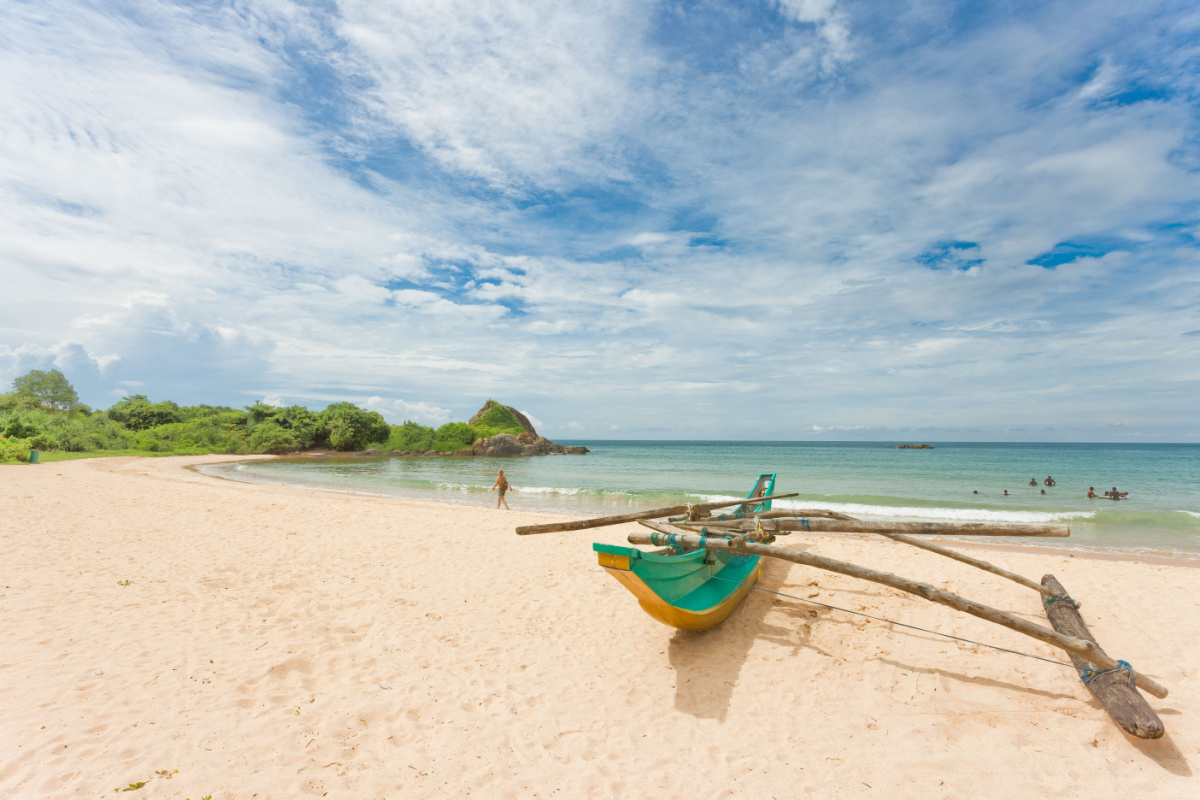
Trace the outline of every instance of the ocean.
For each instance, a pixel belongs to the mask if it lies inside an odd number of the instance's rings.
[[[898,449],[895,442],[571,441],[591,448],[589,454],[508,459],[460,458],[292,458],[203,466],[205,473],[242,481],[273,483],[335,491],[494,506],[497,499],[490,489],[498,468],[504,469],[514,489],[507,498],[513,508],[587,515],[616,514],[644,508],[745,496],[759,472],[777,472],[776,492],[799,492],[799,497],[777,502],[775,508],[824,508],[864,518],[929,521],[1064,523],[1071,527],[1070,539],[1006,539],[1005,544],[1042,544],[1086,550],[1200,558],[1200,444],[931,443],[934,449]],[[1130,494],[1123,501],[1085,498],[1090,485],[1100,494],[1114,486]],[[1048,474],[1057,482],[1053,488],[1042,485]]]

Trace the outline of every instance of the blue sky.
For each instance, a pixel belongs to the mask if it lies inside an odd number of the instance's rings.
[[[0,8],[0,385],[32,368],[60,367],[92,405],[105,408],[125,393],[220,404],[360,402],[388,416],[434,424],[465,417],[491,396],[530,412],[552,438],[663,438],[1197,441],[1200,424],[1200,10],[1194,4],[855,2],[840,0],[647,1],[206,2],[5,0]]]

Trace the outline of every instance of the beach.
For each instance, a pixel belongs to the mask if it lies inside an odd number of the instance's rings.
[[[654,621],[596,562],[591,542],[623,543],[632,526],[518,538],[513,527],[564,518],[521,510],[521,493],[508,497],[514,511],[224,480],[188,468],[232,460],[229,456],[98,459],[1,468],[0,689],[0,798],[96,798],[144,781],[129,797],[166,798],[689,797],[1009,798],[1029,795],[1187,798],[1200,794],[1200,707],[1192,674],[1200,660],[1200,573],[1184,562],[1097,557],[1060,550],[995,550],[985,558],[1035,580],[1052,572],[1083,605],[1080,612],[1105,650],[1168,686],[1170,697],[1150,700],[1168,729],[1161,741],[1132,740],[1114,725],[1069,668],[901,628],[755,591],[724,624],[704,634],[675,631]],[[759,583],[764,588],[1061,661],[1062,653],[1013,632],[875,584],[772,561]],[[874,536],[810,535],[783,538],[779,543],[909,576],[1046,624],[1038,594],[999,577]]]

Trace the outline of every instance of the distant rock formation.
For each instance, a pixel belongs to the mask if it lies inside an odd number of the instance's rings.
[[[923,443],[919,444],[899,444],[897,449],[934,449],[933,446],[926,444]]]
[[[502,406],[506,409],[514,416],[519,424],[524,428],[525,432],[529,433],[536,437],[537,433],[527,416],[511,406]],[[487,413],[492,407],[499,404],[489,399],[480,410],[468,420],[468,424],[472,426],[476,425]]]
[[[587,454],[588,448],[581,446],[566,446],[557,444],[537,435],[527,432],[518,436],[506,433],[501,433],[489,438],[476,439],[471,453],[476,456],[497,457],[535,456],[557,454]]]

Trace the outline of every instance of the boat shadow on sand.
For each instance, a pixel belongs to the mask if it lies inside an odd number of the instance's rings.
[[[809,636],[812,622],[828,613],[825,609],[809,607],[796,608],[794,613],[802,624],[783,626],[770,624],[765,621],[770,611],[779,610],[783,597],[752,591],[733,615],[717,628],[701,632],[677,630],[668,644],[668,660],[676,672],[675,709],[695,717],[722,721],[725,717],[742,666],[752,646],[760,639],[790,648],[792,656],[806,647],[825,655],[830,655],[810,643]],[[756,586],[769,591],[779,591],[786,582],[791,566],[768,558]]]

